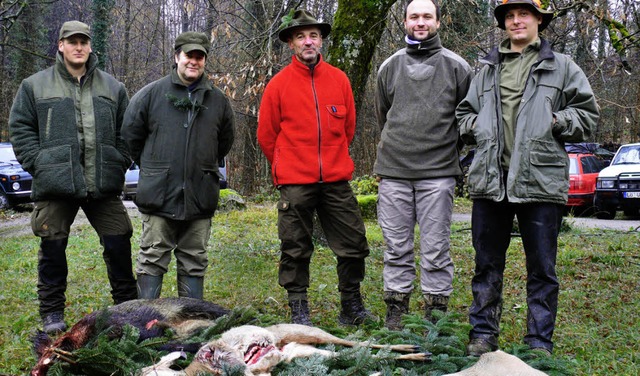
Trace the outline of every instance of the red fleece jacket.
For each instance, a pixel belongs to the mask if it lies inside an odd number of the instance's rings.
[[[297,60],[294,55],[291,63],[272,78],[265,89],[259,111],[257,136],[261,149],[271,164],[273,180],[275,185],[326,183],[351,180],[354,169],[354,164],[349,154],[348,148],[354,136],[356,115],[353,95],[350,83],[345,73],[323,61],[321,57],[313,70]]]

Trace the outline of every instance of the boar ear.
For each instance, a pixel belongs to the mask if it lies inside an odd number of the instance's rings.
[[[42,356],[46,348],[51,344],[52,340],[46,333],[38,329],[32,339],[34,352],[36,353],[38,357]]]

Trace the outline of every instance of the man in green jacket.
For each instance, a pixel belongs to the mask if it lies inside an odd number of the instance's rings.
[[[494,11],[498,26],[506,31],[508,38],[481,61],[486,64],[473,81],[466,97],[457,108],[461,136],[467,143],[476,145],[476,153],[469,171],[469,193],[473,200],[472,219],[472,235],[476,256],[475,274],[472,280],[473,303],[470,309],[470,342],[466,350],[473,356],[497,349],[502,302],[503,271],[514,219],[517,216],[526,258],[527,274],[527,333],[523,341],[531,348],[550,355],[553,349],[552,335],[555,327],[559,286],[555,270],[558,234],[569,189],[569,162],[563,143],[585,141],[595,132],[599,111],[591,88],[583,71],[566,56],[552,51],[548,42],[537,35],[553,19],[553,13],[542,8],[539,0],[504,0]]]
[[[160,297],[163,275],[167,272],[173,250],[177,263],[178,295],[202,299],[204,275],[208,262],[206,250],[211,231],[211,219],[217,207],[220,187],[219,164],[230,150],[234,139],[234,114],[229,100],[220,90],[212,85],[204,72],[210,43],[206,33],[184,32],[175,39],[174,66],[170,74],[146,86],[133,96],[125,115],[123,136],[128,144],[133,158],[141,168],[135,202],[142,214],[143,226],[136,268],[139,297],[148,299]]]
[[[32,218],[32,228],[35,235],[41,238],[38,260],[38,299],[45,332],[52,333],[66,330],[64,319],[65,295],[68,271],[65,253],[71,226],[80,207],[98,234],[104,249],[103,254],[115,304],[137,298],[136,284],[132,271],[130,238],[132,234],[132,226],[126,210],[118,196],[122,191],[125,171],[132,161],[120,133],[123,116],[128,103],[128,97],[124,85],[108,74],[97,68],[97,56],[91,52],[90,26],[78,21],[64,22],[59,34],[58,51],[55,65],[25,79],[18,90],[12,107],[9,121],[10,139],[17,157],[24,169],[33,176],[32,197],[36,203]]]

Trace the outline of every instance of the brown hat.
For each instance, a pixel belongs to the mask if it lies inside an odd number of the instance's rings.
[[[322,38],[327,37],[331,30],[331,25],[327,23],[318,22],[314,16],[309,11],[297,9],[291,16],[291,12],[288,16],[283,17],[283,22],[280,27],[280,30],[278,34],[279,39],[284,42],[288,42],[293,30],[294,29],[299,27],[312,26],[318,27],[321,32]]]
[[[174,46],[174,50],[180,49],[186,53],[196,50],[201,51],[206,55],[208,55],[210,44],[209,38],[205,33],[197,32],[183,32],[176,38]]]
[[[538,28],[539,32],[543,31],[550,23],[554,16],[553,11],[546,10],[542,8],[540,0],[500,0],[501,4],[497,6],[494,10],[494,15],[498,23],[498,27],[504,30],[505,28],[505,15],[507,10],[510,6],[515,5],[527,5],[532,8],[542,16],[542,21]]]
[[[63,24],[59,32],[59,40],[67,38],[73,35],[80,34],[85,36],[91,39],[90,31],[90,27],[86,24],[82,22],[73,20],[75,21],[68,21]]]

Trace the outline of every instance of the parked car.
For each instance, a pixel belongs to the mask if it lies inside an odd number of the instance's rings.
[[[134,162],[125,173],[125,182],[123,187],[122,198],[126,200],[134,200],[136,193],[138,184],[140,168]],[[219,171],[223,177],[220,181],[220,189],[227,189],[227,178],[226,167],[227,163],[226,158],[219,164]]]
[[[0,145],[0,209],[9,208],[21,203],[27,203],[32,201],[30,197],[32,182],[32,176],[27,172],[23,170],[20,164],[17,160],[11,144],[3,141]]]
[[[139,178],[139,174],[140,168],[134,163],[133,162],[125,174],[125,180],[122,194],[122,198],[126,200],[134,200],[136,192]]]
[[[594,197],[596,188],[596,181],[599,173],[606,165],[605,161],[593,154],[587,153],[569,153],[570,168],[569,169],[569,193],[567,205],[567,209],[577,214],[582,214],[591,212],[593,208]]]
[[[594,203],[597,209],[597,217],[601,219],[611,219],[615,218],[616,212],[621,209],[626,216],[634,216],[639,214],[640,206],[640,143],[621,145],[612,160],[611,165],[600,171],[599,175],[597,179]]]

